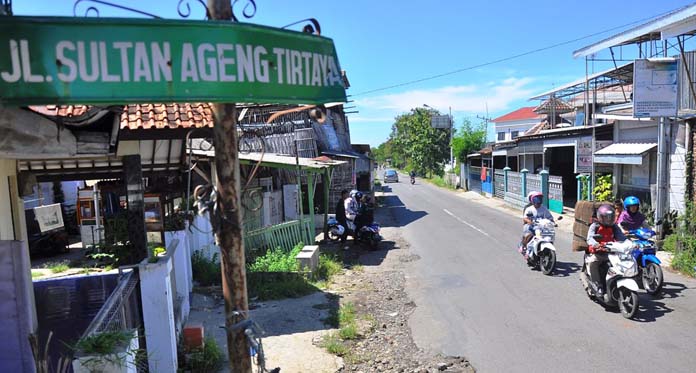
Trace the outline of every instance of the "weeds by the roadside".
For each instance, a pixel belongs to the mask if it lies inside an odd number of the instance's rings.
[[[193,279],[202,286],[219,285],[221,284],[221,268],[218,259],[218,254],[216,253],[209,259],[204,255],[202,250],[194,251],[194,252],[191,258],[192,272]]]
[[[32,279],[36,278],[44,276],[42,275],[44,274],[40,271],[33,270],[32,269],[31,274]]]
[[[47,263],[46,266],[48,268],[52,271],[51,272],[55,274],[64,272],[68,270],[69,268],[67,262],[63,261],[61,262]]]
[[[323,347],[330,353],[339,356],[345,356],[349,350],[345,343],[340,339],[337,333],[330,333],[323,338],[321,345]]]
[[[453,189],[455,189],[451,186],[450,186],[444,178],[436,175],[434,175],[430,178],[429,178],[424,179],[435,185],[442,188]]]
[[[322,345],[329,352],[343,357],[348,351],[346,341],[357,339],[361,337],[358,329],[357,320],[357,313],[354,304],[350,302],[340,306],[339,309],[331,310],[328,318],[323,321],[333,327],[338,327],[339,330],[324,337]]]
[[[205,343],[202,347],[191,352],[191,353],[186,360],[185,369],[193,373],[216,372],[222,367],[222,352],[218,346],[214,338],[205,338]]]

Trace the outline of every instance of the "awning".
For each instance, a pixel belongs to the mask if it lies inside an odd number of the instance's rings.
[[[595,152],[594,161],[596,163],[622,164],[637,165],[642,165],[644,154],[658,146],[656,143],[615,143]]]
[[[517,156],[518,152],[518,151],[517,147],[511,147],[513,148],[502,149],[493,151],[492,154],[494,156]]]

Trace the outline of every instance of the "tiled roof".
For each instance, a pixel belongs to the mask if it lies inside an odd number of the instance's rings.
[[[86,105],[46,105],[44,106],[31,106],[29,107],[31,110],[47,116],[72,117],[76,117],[85,114],[89,110],[90,106]]]
[[[198,128],[213,127],[213,112],[210,104],[202,103],[194,103],[178,104],[175,103],[171,104],[133,104],[127,105],[121,116],[121,129],[127,129],[134,130],[138,129],[169,128]]]
[[[120,116],[120,128],[131,130],[141,129],[184,128],[213,128],[213,112],[210,104],[204,103],[187,103],[183,104],[171,103],[169,104],[131,104],[124,106]],[[85,105],[47,105],[45,106],[30,106],[31,110],[48,116],[63,117],[77,117],[87,113],[91,106]]]
[[[574,107],[562,100],[561,99],[552,97],[546,100],[538,106],[533,110],[535,113],[542,114],[547,114],[553,111],[557,114],[570,112],[574,110]]]
[[[536,108],[532,106],[530,107],[524,107],[494,119],[491,121],[497,123],[501,122],[514,121],[529,119],[536,119],[541,116],[533,111]]]

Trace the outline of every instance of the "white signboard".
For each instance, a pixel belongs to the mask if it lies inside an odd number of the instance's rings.
[[[637,118],[646,117],[668,117],[677,115],[678,83],[678,63],[676,59],[668,58],[662,59],[641,59],[635,60],[634,65],[633,107],[634,111],[633,115]]]
[[[448,115],[436,115],[431,117],[431,126],[434,128],[445,129],[449,129],[451,124],[450,116]]]
[[[34,208],[34,213],[40,229],[41,233],[61,228],[64,226],[61,209],[61,204],[59,203]]]
[[[592,137],[580,138],[577,142],[576,155],[576,166],[575,173],[590,173],[592,170],[593,155],[592,152]],[[600,150],[612,144],[612,141],[595,141],[595,152]]]

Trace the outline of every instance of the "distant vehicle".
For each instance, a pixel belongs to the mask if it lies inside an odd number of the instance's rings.
[[[392,169],[389,169],[385,171],[384,176],[384,182],[385,184],[391,182],[399,182],[398,175],[396,171]]]

